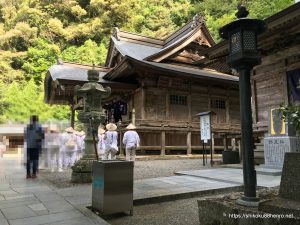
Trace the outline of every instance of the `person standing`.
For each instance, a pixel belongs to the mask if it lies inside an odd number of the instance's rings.
[[[63,157],[63,166],[64,168],[73,166],[76,160],[77,145],[77,141],[76,136],[74,133],[74,129],[71,127],[67,127],[69,128],[66,128],[64,133],[62,134],[61,139],[61,150]]]
[[[57,126],[53,124],[51,124],[49,129],[49,133],[46,133],[45,138],[45,144],[48,154],[48,167],[50,168],[51,172],[54,172],[57,168],[60,173],[62,170],[62,164],[60,152],[60,140],[59,131]]]
[[[136,127],[131,123],[126,127],[127,130],[124,134],[123,139],[123,143],[125,146],[126,156],[126,160],[129,161],[135,161],[136,151],[140,144],[140,139],[138,133],[134,130],[136,130]]]
[[[116,124],[110,123],[106,125],[106,130],[104,138],[105,147],[105,151],[103,157],[104,160],[108,160],[109,158],[113,160],[116,159],[116,155],[118,151],[118,145],[117,147],[118,141],[118,134],[116,130],[117,128]]]
[[[30,124],[26,126],[25,133],[25,137],[27,152],[27,166],[26,164],[27,170],[27,174],[26,178],[37,178],[36,174],[38,169],[38,165],[39,155],[41,151],[42,147],[42,143],[44,139],[44,132],[41,125],[38,122],[38,116],[36,115],[32,115],[30,119]],[[32,174],[31,171],[31,166],[32,168]]]

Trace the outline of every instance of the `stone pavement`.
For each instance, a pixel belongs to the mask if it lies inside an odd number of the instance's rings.
[[[91,205],[91,184],[76,185],[66,188],[58,188],[49,183],[41,177],[34,179],[25,179],[25,168],[21,166],[21,162],[19,158],[8,158],[4,159],[0,159],[0,225],[39,225],[43,224],[50,225],[79,225],[108,224],[85,207]],[[134,185],[134,204],[139,204],[164,201],[196,196],[242,190],[242,169],[217,168],[199,170],[178,172],[178,176],[174,176],[135,180]],[[278,186],[280,182],[280,176],[273,177],[264,175],[258,175],[258,186],[269,187]]]
[[[21,164],[20,158],[0,158],[0,225],[37,225],[41,224],[50,225],[93,225],[98,224],[105,225],[109,224],[99,217],[95,215],[86,208],[86,205],[90,204],[91,185],[84,185],[68,189],[70,190],[58,189],[48,183],[40,177],[36,179],[25,179],[25,168]]]
[[[243,173],[242,169],[236,168],[217,168],[213,169],[200,170],[186,171],[180,171],[175,173],[175,174],[180,175],[185,175],[202,178],[218,181],[232,183],[242,185],[243,183]],[[267,188],[275,187],[280,185],[281,176],[273,176],[261,174],[257,174],[257,186],[260,187],[269,187]]]

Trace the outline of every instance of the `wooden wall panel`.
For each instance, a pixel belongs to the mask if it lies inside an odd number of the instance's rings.
[[[204,112],[210,110],[208,109],[209,103],[209,99],[207,94],[203,94],[203,95],[196,93],[192,93],[191,95],[192,105],[191,103],[192,113],[191,111],[192,116],[192,120],[195,121],[199,121],[199,117],[195,115],[201,112]]]
[[[235,97],[230,97],[229,100],[229,113],[230,121],[234,123],[240,123],[240,109],[239,96]]]
[[[147,89],[145,92],[145,116],[147,119],[154,120],[165,120],[166,114],[166,91],[163,89],[158,89],[150,88],[152,89]]]
[[[282,73],[282,69],[277,68],[282,68],[282,64],[280,60],[277,64],[271,63],[272,67],[269,65],[264,66],[268,69],[260,67],[260,71],[265,71],[261,74],[256,74],[255,76],[257,79],[255,85],[256,99],[257,123],[267,123],[270,109],[278,107],[281,103],[285,102],[286,96],[285,90],[287,85],[283,76],[286,76],[286,72]],[[268,70],[269,72],[264,72]]]
[[[187,134],[185,133],[166,133],[166,146],[186,146],[187,144]]]
[[[161,133],[159,132],[139,132],[140,140],[141,140],[140,145],[143,146],[160,146],[161,144]]]
[[[142,115],[142,93],[140,89],[139,91],[135,92],[134,97],[134,104],[136,119],[141,119]]]
[[[207,94],[208,92],[208,86],[192,85],[191,89],[192,93],[200,93]]]

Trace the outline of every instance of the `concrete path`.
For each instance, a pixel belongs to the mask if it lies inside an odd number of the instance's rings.
[[[81,225],[108,224],[85,207],[91,205],[91,184],[76,185],[72,187],[64,188],[56,188],[41,177],[34,179],[25,179],[25,169],[21,164],[20,158],[10,158],[0,159],[0,225]],[[176,176],[153,178],[149,179],[135,180],[134,185],[134,204],[156,202],[210,194],[242,190],[242,169],[216,168],[214,169],[208,169],[178,172]],[[280,182],[280,176],[275,176],[258,175],[258,186],[271,187],[278,186]]]
[[[25,179],[25,168],[21,164],[21,160],[18,158],[0,158],[0,225],[38,225],[42,224],[49,225],[93,225],[98,224],[105,225],[109,224],[93,213],[85,207],[90,203],[91,185],[85,185],[67,190],[55,188],[40,177],[36,179]]]

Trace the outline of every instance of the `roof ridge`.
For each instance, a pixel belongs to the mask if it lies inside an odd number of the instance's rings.
[[[194,17],[185,24],[169,35],[165,38],[164,39],[156,38],[131,32],[120,30],[116,27],[113,29],[112,36],[116,38],[118,40],[120,40],[120,38],[125,38],[130,40],[130,39],[141,42],[144,42],[148,44],[154,44],[156,45],[160,43],[157,42],[161,42],[160,46],[161,45],[163,48],[165,47],[176,38],[180,37],[191,30],[195,29],[199,26],[201,26],[205,24],[205,20],[203,16],[201,14],[197,13]],[[134,37],[141,37],[145,39],[146,40],[140,39],[134,39]]]
[[[148,43],[158,45],[162,45],[164,41],[163,39],[155,38],[148,36],[135,33],[122,30],[119,30],[116,26],[113,31],[112,36],[114,37],[118,40],[120,40],[120,38],[124,38],[128,40],[130,40],[131,39],[136,41]],[[139,37],[136,39],[134,39],[134,37]]]
[[[177,37],[181,35],[185,32],[189,30],[190,29],[194,29],[198,27],[199,26],[201,26],[206,23],[205,22],[204,16],[203,16],[199,13],[198,13],[194,15],[192,19],[191,19],[184,25],[179,28],[174,32],[167,37],[165,38],[164,42],[164,46],[166,46],[166,45]]]

